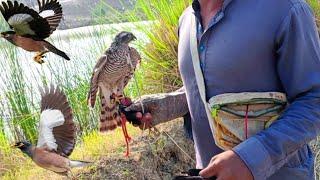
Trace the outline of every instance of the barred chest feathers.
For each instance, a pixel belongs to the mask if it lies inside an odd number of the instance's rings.
[[[111,47],[107,53],[108,58],[107,59],[108,62],[107,63],[104,70],[104,73],[110,77],[110,74],[114,79],[115,77],[113,76],[116,76],[121,77],[125,75],[129,72],[131,71],[131,60],[129,46],[122,45],[116,49],[112,49]]]

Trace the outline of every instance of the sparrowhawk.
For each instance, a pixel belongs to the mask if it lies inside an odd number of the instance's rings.
[[[88,102],[91,107],[94,107],[96,99],[97,92],[99,91],[101,102],[100,127],[100,131],[103,132],[116,129],[117,127],[121,125],[121,116],[119,110],[119,98],[123,97],[124,88],[132,77],[136,67],[139,62],[140,62],[141,58],[137,50],[129,46],[130,42],[136,39],[136,38],[132,33],[128,32],[120,32],[115,38],[110,47],[103,55],[98,61],[94,68],[93,74],[91,79],[90,90],[88,96]]]

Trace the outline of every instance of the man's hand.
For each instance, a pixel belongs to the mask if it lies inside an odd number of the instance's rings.
[[[253,180],[253,177],[250,171],[245,164],[240,158],[237,154],[230,150],[224,152],[213,157],[210,162],[208,166],[200,172],[200,175],[205,178],[208,178],[213,176],[217,177],[217,180]]]
[[[156,95],[149,95],[141,97],[141,101],[137,101],[131,104],[131,105],[124,109],[127,119],[132,122],[137,122],[132,124],[135,126],[139,126],[140,129],[144,130],[150,128],[155,125],[154,124],[154,117],[156,121],[160,118],[164,118],[158,113],[162,111],[164,111],[160,109],[160,103],[162,103]],[[144,109],[144,115],[142,112]],[[128,116],[130,112],[131,116]],[[143,105],[143,109],[141,105]]]

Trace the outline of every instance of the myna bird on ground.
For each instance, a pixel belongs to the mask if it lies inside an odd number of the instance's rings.
[[[66,54],[48,42],[44,40],[49,37],[58,26],[61,20],[63,15],[61,6],[57,0],[41,0],[43,1],[38,0],[39,13],[21,3],[19,3],[16,1],[10,1],[4,2],[0,5],[0,9],[1,13],[9,25],[12,30],[0,33],[2,37],[10,42],[15,45],[22,48],[27,51],[32,52],[37,52],[36,57],[35,55],[34,60],[40,64],[45,63],[42,59],[47,52],[52,52],[68,60],[71,60]]]
[[[24,153],[30,157],[37,165],[41,167],[62,175],[69,175],[71,168],[76,167],[83,167],[90,164],[90,162],[70,160],[68,157],[72,152],[75,146],[76,140],[76,127],[73,121],[73,117],[72,110],[69,104],[66,96],[59,88],[55,88],[51,85],[52,86],[41,91],[42,98],[41,103],[41,111],[39,127],[39,135],[37,145],[35,146],[28,142],[24,141],[18,142],[14,144],[14,147],[18,148]]]

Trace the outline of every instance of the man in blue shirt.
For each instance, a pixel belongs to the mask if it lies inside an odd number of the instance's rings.
[[[159,97],[144,97],[142,101],[153,117],[153,125],[170,120],[189,111],[192,119],[192,129],[197,161],[197,168],[205,168],[200,174],[204,177],[217,176],[219,180],[234,179],[270,179],[275,180],[314,179],[314,159],[308,143],[318,135],[320,128],[320,45],[314,16],[311,9],[304,0],[194,0],[192,6],[185,10],[179,21],[179,41],[178,56],[179,66],[185,90],[179,92],[164,94]],[[215,145],[204,107],[199,94],[191,58],[189,37],[191,25],[191,18],[194,14],[197,18],[198,26],[199,54],[206,87],[207,100],[213,96],[225,93],[254,92],[285,92],[290,104],[282,116],[267,129],[248,139],[231,150],[224,152]],[[139,104],[135,104],[127,110],[137,110]]]

